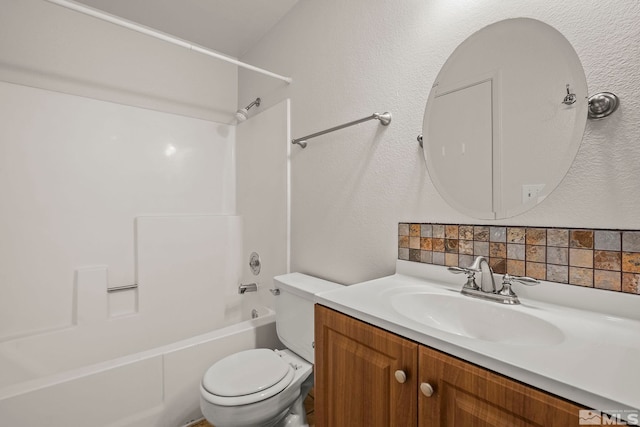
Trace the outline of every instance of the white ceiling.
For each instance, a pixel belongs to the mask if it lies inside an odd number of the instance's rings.
[[[233,57],[239,58],[255,44],[296,4],[298,0],[76,0],[76,1],[117,16],[152,28]]]

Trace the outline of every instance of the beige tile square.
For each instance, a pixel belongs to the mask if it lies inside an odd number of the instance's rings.
[[[507,257],[508,259],[517,260],[522,260],[522,261],[526,259],[525,256],[526,252],[525,251],[525,245],[523,244],[515,244],[507,243]]]
[[[621,271],[621,253],[616,251],[608,251],[594,250],[594,267],[597,269],[604,270]]]
[[[409,236],[399,236],[398,242],[398,246],[401,248],[408,248],[409,246]]]
[[[507,268],[506,272],[511,275],[516,276],[526,276],[525,262],[521,260],[519,260],[507,259]]]
[[[474,226],[474,241],[478,241],[487,242],[489,241],[489,226]]]
[[[621,291],[621,271],[612,271],[594,270],[594,287],[596,288],[615,291]]]
[[[490,242],[489,245],[489,256],[493,258],[506,258],[506,243]]]
[[[546,246],[534,245],[526,245],[526,258],[525,258],[527,262],[535,262],[542,263],[546,262]]]
[[[588,287],[593,287],[593,269],[577,267],[569,267],[569,283],[575,285],[583,286]]]
[[[547,246],[547,264],[564,265],[568,265],[568,254],[569,252],[567,247],[559,247]]]
[[[546,280],[559,283],[568,283],[569,279],[568,277],[569,267],[566,265],[557,265],[547,264],[547,278]]]
[[[527,245],[546,245],[546,228],[526,228],[526,236],[525,240]]]
[[[640,274],[626,273],[622,273],[622,291],[626,293],[640,294]]]
[[[445,265],[448,266],[458,266],[458,254],[456,253],[446,253],[445,256]]]
[[[576,248],[593,249],[594,241],[594,234],[593,230],[570,230],[570,242],[569,247]]]
[[[622,252],[622,271],[632,273],[640,273],[640,253],[634,253]]]
[[[445,240],[440,238],[433,238],[432,241],[432,248],[434,252],[444,252],[445,250]]]
[[[421,241],[420,243],[420,238],[419,236],[413,237],[409,237],[409,248],[412,249],[420,249]]]
[[[423,250],[428,251],[432,251],[433,247],[432,242],[433,244],[432,238],[425,237],[421,237],[420,240],[420,249]]]
[[[474,241],[474,255],[479,256],[483,256],[488,257],[489,255],[489,242],[482,242]]]
[[[525,244],[526,228],[522,227],[507,227],[507,243]]]
[[[445,226],[441,224],[433,224],[432,226],[432,230],[433,238],[439,238],[444,239],[445,237]]]
[[[541,280],[546,280],[546,264],[542,263],[530,262],[526,262],[526,276]]]
[[[459,226],[457,225],[446,225],[445,228],[445,238],[450,239],[458,239],[459,237]]]
[[[409,224],[405,223],[399,223],[398,228],[398,232],[399,236],[408,236],[409,234]]]
[[[593,250],[585,249],[577,249],[571,248],[569,251],[569,265],[571,266],[589,268],[593,268]]]
[[[461,225],[459,228],[459,239],[468,240],[473,240],[473,226],[469,225]]]
[[[429,250],[421,250],[421,258],[420,262],[425,263],[432,263],[432,258],[433,252]]]
[[[398,253],[398,259],[403,260],[409,260],[409,249],[407,248],[399,248]]]
[[[459,252],[460,254],[469,255],[473,255],[473,241],[471,240],[459,240]]]
[[[456,239],[445,239],[445,252],[452,253],[458,253],[458,242],[460,242]]]
[[[547,246],[564,247],[568,247],[569,243],[569,229],[547,229]]]
[[[411,237],[420,237],[421,229],[421,228],[420,224],[410,224],[409,235]]]

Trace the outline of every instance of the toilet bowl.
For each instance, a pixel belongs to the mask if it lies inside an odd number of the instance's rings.
[[[247,350],[230,355],[212,365],[204,374],[200,388],[201,397],[200,404],[204,417],[216,427],[301,427],[307,425],[303,402],[313,384],[313,296],[319,292],[336,288],[342,285],[298,273],[293,273],[273,278],[279,293],[276,298],[276,325],[278,336],[288,349],[282,350],[260,349]]]

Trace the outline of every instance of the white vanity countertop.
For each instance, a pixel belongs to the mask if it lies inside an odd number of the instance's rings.
[[[470,338],[430,327],[400,313],[389,301],[391,295],[403,292],[418,292],[423,289],[430,294],[452,294],[461,290],[466,276],[450,274],[445,267],[398,260],[396,274],[387,277],[316,294],[316,302],[386,330],[468,361],[591,408],[610,413],[620,413],[625,419],[630,411],[640,411],[640,296],[626,295],[620,293],[547,282],[532,287],[516,284],[512,287],[523,304],[504,308],[536,316],[558,327],[564,336],[559,342],[548,345],[539,345],[499,342]],[[501,304],[468,298],[480,304]],[[522,330],[522,336],[527,337],[527,330]],[[496,275],[496,284],[501,283]]]

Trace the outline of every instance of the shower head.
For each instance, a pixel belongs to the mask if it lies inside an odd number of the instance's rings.
[[[259,97],[256,100],[251,103],[246,107],[238,110],[235,114],[235,116],[238,121],[238,122],[242,122],[248,119],[248,110],[253,106],[260,106],[261,100]]]

